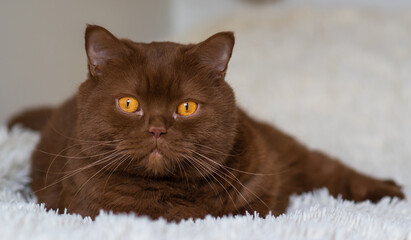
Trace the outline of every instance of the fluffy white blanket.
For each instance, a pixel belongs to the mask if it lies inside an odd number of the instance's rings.
[[[319,148],[340,158],[346,163],[370,175],[386,178],[392,178],[404,186],[407,197],[411,198],[411,22],[411,11],[387,11],[290,9],[278,7],[243,11],[218,23],[220,29],[235,29],[237,42],[227,79],[235,88],[240,104],[249,112],[259,118],[275,123],[312,147]],[[27,185],[30,153],[38,139],[38,134],[17,128],[8,133],[4,127],[0,127],[0,239],[194,239],[407,239],[411,239],[411,205],[409,200],[384,199],[377,204],[366,202],[358,203],[332,198],[325,189],[293,197],[287,213],[278,217],[269,216],[265,219],[255,215],[226,217],[219,219],[209,217],[203,220],[191,220],[178,223],[167,223],[163,220],[153,221],[143,217],[102,213],[94,221],[75,215],[58,215],[36,203]],[[213,32],[218,28],[214,27],[209,30]],[[194,34],[198,37],[206,34]]]

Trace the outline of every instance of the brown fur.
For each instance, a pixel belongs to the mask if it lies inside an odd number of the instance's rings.
[[[233,34],[229,32],[219,33],[199,44],[185,45],[170,42],[136,43],[129,40],[119,40],[99,26],[88,26],[86,33],[86,49],[88,56],[90,75],[80,87],[75,97],[53,110],[41,110],[24,114],[12,120],[10,126],[18,122],[35,129],[43,128],[41,140],[32,156],[32,187],[41,203],[45,203],[47,208],[58,209],[62,213],[66,207],[68,212],[95,217],[100,209],[116,212],[132,212],[154,218],[163,217],[168,220],[178,220],[190,218],[201,218],[207,215],[218,216],[257,211],[262,217],[271,212],[277,215],[285,212],[290,194],[303,192],[326,186],[334,197],[341,194],[344,198],[359,201],[369,199],[375,202],[385,196],[404,198],[401,188],[391,181],[383,181],[363,175],[320,152],[310,150],[274,127],[254,120],[236,106],[234,94],[231,88],[223,79],[234,43]],[[125,96],[133,96],[139,100],[141,109],[137,114],[127,114],[120,111],[115,100]],[[197,112],[187,118],[176,115],[176,106],[186,100],[192,100],[200,104]],[[149,127],[162,127],[167,132],[157,139],[150,134]],[[44,116],[50,116],[46,122]]]
[[[42,108],[30,109],[19,114],[10,119],[7,124],[9,128],[17,124],[19,124],[25,127],[33,130],[38,131],[42,130],[47,124],[50,118],[53,113],[53,108],[44,107]]]

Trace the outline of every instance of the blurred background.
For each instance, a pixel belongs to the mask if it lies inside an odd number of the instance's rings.
[[[86,79],[86,58],[84,50],[84,31],[87,24],[97,24],[103,26],[111,31],[119,37],[132,39],[138,41],[169,40],[172,35],[177,35],[231,11],[237,5],[236,1],[223,1],[213,0],[209,1],[193,0],[125,0],[113,1],[105,0],[75,1],[53,0],[27,1],[0,0],[0,7],[0,121],[4,122],[11,114],[25,107],[33,106],[41,104],[58,104],[74,93],[79,84]]]
[[[253,29],[262,29],[257,24],[266,25],[268,21],[272,21],[289,7],[300,8],[334,8],[359,7],[384,9],[389,8],[400,9],[410,5],[407,0],[399,1],[369,0],[326,0],[286,0],[280,1],[248,0],[126,0],[115,1],[103,0],[75,1],[53,0],[27,1],[0,0],[0,29],[1,33],[0,56],[0,122],[4,122],[11,114],[25,107],[46,104],[58,104],[73,93],[86,76],[86,59],[84,50],[83,33],[87,23],[102,25],[120,37],[132,39],[136,41],[171,40],[179,40],[185,42],[199,41],[220,30],[229,30],[240,31],[248,28],[248,33],[252,33]],[[267,12],[262,17],[260,9],[278,7],[278,12]],[[260,36],[252,35],[257,42]],[[266,39],[267,43],[272,41],[272,39]],[[241,14],[248,15],[241,18]]]
[[[236,45],[226,78],[235,90],[239,104],[255,117],[274,123],[314,147],[323,149],[341,158],[349,159],[351,165],[364,166],[370,160],[391,162],[392,172],[379,168],[377,163],[366,171],[381,175],[391,175],[402,165],[394,163],[411,159],[411,38],[411,1],[407,0],[265,0],[102,0],[74,1],[52,0],[26,1],[0,0],[0,122],[4,123],[10,115],[24,108],[46,104],[56,106],[73,94],[80,83],[86,79],[87,70],[83,36],[86,23],[102,25],[119,37],[145,42],[167,40],[173,40],[187,43],[200,41],[218,31],[227,30],[235,31]]]

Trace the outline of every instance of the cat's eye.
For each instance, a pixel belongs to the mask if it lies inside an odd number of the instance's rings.
[[[187,116],[191,115],[196,112],[197,108],[198,108],[198,104],[192,101],[188,101],[183,103],[182,103],[178,106],[177,111],[178,114],[182,116]]]
[[[120,108],[122,110],[127,113],[132,113],[136,112],[139,108],[139,103],[136,98],[130,97],[123,97],[118,99],[118,105]]]

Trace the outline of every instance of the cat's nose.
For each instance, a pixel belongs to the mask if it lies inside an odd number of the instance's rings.
[[[167,133],[166,129],[164,128],[166,127],[151,126],[149,129],[149,133],[154,137],[157,139],[161,137],[163,135]]]

